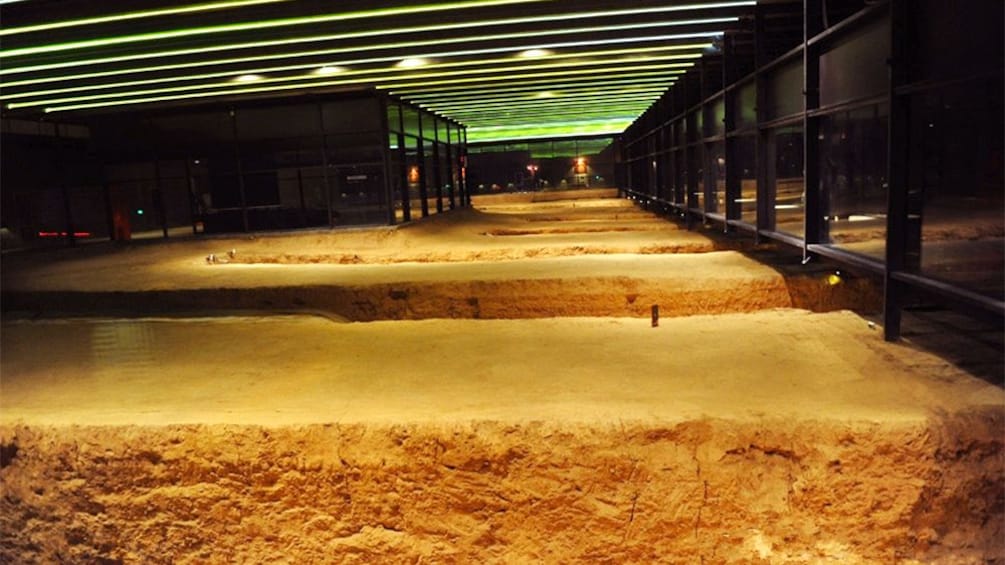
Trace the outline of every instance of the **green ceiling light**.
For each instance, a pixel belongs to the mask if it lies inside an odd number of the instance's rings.
[[[422,107],[453,115],[468,113],[488,112],[496,109],[515,110],[526,108],[539,108],[543,107],[554,108],[568,106],[580,106],[594,104],[598,105],[610,100],[620,103],[641,100],[651,101],[657,99],[664,90],[630,94],[612,94],[580,97],[568,100],[563,99],[555,100],[534,100],[514,102],[488,102],[474,101],[470,104],[458,106],[431,104]]]
[[[429,105],[435,105],[439,107],[454,107],[481,103],[533,101],[542,102],[554,100],[565,100],[587,98],[596,95],[604,96],[648,92],[663,92],[672,85],[673,81],[662,80],[655,83],[638,85],[622,86],[601,85],[561,90],[561,93],[548,97],[542,97],[537,93],[528,90],[506,93],[493,93],[489,91],[481,95],[474,94],[468,97],[426,97],[421,99],[410,97],[406,98],[411,102],[420,106]]]
[[[587,115],[605,116],[615,113],[625,113],[638,112],[647,108],[653,102],[653,98],[633,102],[622,102],[612,101],[607,103],[590,105],[585,103],[564,107],[549,107],[522,109],[498,109],[485,112],[481,114],[475,112],[451,113],[447,115],[466,123],[485,122],[495,122],[505,119],[514,119],[526,121],[527,116],[537,117],[561,115],[566,116],[581,117]]]
[[[529,139],[580,137],[590,135],[615,135],[620,133],[633,122],[636,116],[632,115],[600,120],[566,121],[536,124],[532,126],[467,127],[468,143],[475,143]]]
[[[219,10],[288,1],[289,0],[237,0],[231,1],[219,2],[133,12],[104,16],[25,26],[0,30],[0,36],[7,36],[26,33],[98,24],[137,19]]]
[[[687,72],[681,69],[673,70],[667,70],[667,66],[678,65],[691,67],[693,63],[688,64],[682,63],[675,64],[620,66],[613,66],[609,68],[591,69],[581,69],[567,70],[544,74],[540,73],[534,74],[519,74],[500,77],[481,77],[465,78],[389,84],[377,84],[375,88],[382,90],[407,88],[419,88],[449,84],[507,81],[553,76],[560,79],[569,76],[581,74],[596,75],[602,75],[623,72],[647,70],[657,72],[662,71],[670,74]],[[422,75],[414,77],[393,77],[397,80],[404,80],[408,78],[423,79],[427,78],[434,79],[441,75]]]
[[[473,89],[469,86],[410,89],[406,88],[388,92],[393,96],[407,97],[410,101],[419,101],[432,99],[457,98],[465,99],[477,95],[496,93],[494,94],[537,92],[543,87],[560,90],[579,89],[587,89],[604,86],[631,85],[639,85],[647,83],[671,83],[676,76],[675,71],[666,74],[652,73],[622,73],[610,76],[599,77],[571,77],[558,84],[552,79],[520,81],[519,86],[499,87],[487,89]]]
[[[102,38],[12,49],[0,51],[0,57],[12,57],[108,46],[195,36],[242,31],[260,31],[264,29],[358,19],[364,19],[444,11],[541,2],[546,0],[468,0],[464,1],[393,8],[386,8],[312,16],[285,18],[171,30]]]
[[[544,16],[513,18],[475,22],[466,22],[392,29],[373,30],[321,36],[310,36],[273,40],[206,46],[196,49],[183,49],[69,61],[60,63],[53,63],[16,67],[0,66],[0,74],[9,73],[20,73],[77,66],[90,66],[106,63],[119,63],[132,60],[202,54],[217,51],[281,46],[309,42],[334,41],[366,37],[442,31],[470,28],[483,28],[493,26],[531,24],[589,18],[604,18],[625,15],[707,7],[727,7],[721,3],[714,6],[666,7],[640,10],[636,9],[581,13],[569,13]],[[610,30],[629,29],[637,29],[679,24],[672,22],[632,24],[619,26],[610,26]],[[712,33],[695,33],[693,34],[679,34],[679,38],[698,37],[710,37],[718,34]],[[756,2],[735,2],[727,3],[728,7],[752,5]],[[690,20],[694,22],[704,22],[709,20]],[[446,39],[438,43],[444,43],[450,40]],[[573,29],[564,31],[572,33]],[[733,21],[737,18],[726,18]]]
[[[624,64],[676,60],[678,55],[625,59],[615,59],[599,61],[567,61],[552,63],[497,67],[482,69],[455,70],[431,74],[407,75],[392,78],[396,80],[454,77],[468,75],[490,75],[515,72],[561,69],[561,74],[574,74],[576,70],[568,70],[573,67],[595,66],[603,65],[613,70]],[[89,95],[8,103],[8,109],[125,97],[154,95],[229,87],[229,82],[191,85]],[[307,88],[319,86],[330,86],[353,85],[370,83],[379,79],[371,76],[364,78],[348,78],[340,83],[322,81],[310,84],[320,78],[315,75],[254,79],[262,83],[299,82],[296,88]],[[422,70],[430,70],[486,63],[484,61],[430,65]],[[693,61],[683,63],[673,62],[650,67],[654,70],[664,70],[668,68],[686,68],[694,65]],[[392,72],[400,72],[401,69],[393,68],[345,73],[353,76],[378,74]],[[452,82],[463,82],[464,78],[454,78]],[[37,93],[17,95],[22,97],[37,95]],[[482,77],[474,80],[488,80],[490,77]],[[511,77],[503,77],[496,80],[503,80]],[[599,69],[594,69],[590,72],[596,73]],[[629,71],[633,67],[623,67]],[[506,63],[510,60],[498,60]]]

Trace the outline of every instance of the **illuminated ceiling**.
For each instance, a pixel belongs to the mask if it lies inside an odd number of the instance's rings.
[[[750,14],[754,1],[709,2],[678,0],[411,0],[210,0],[200,3],[69,0],[0,1],[0,93],[5,115],[37,116],[46,113],[102,113],[209,101],[370,89],[384,91],[467,125],[470,142],[620,133],[704,53],[724,30],[737,27],[738,18]]]

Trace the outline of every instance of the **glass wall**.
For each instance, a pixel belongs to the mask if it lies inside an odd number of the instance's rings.
[[[887,313],[897,312],[913,287],[998,315],[1005,310],[1005,83],[1005,48],[1001,42],[1005,3],[988,0],[968,1],[966,10],[940,0],[895,1],[887,4],[828,7],[833,19],[810,14],[814,29],[788,35],[794,42],[782,50],[770,33],[723,44],[744,51],[739,60],[757,59],[752,73],[716,92],[708,92],[737,66],[729,48],[707,55],[625,131],[620,142],[625,170],[632,174],[626,192],[652,197],[671,207],[687,199],[681,215],[747,229],[756,228],[759,235],[801,248],[805,260],[816,254],[886,277]],[[899,331],[899,314],[885,335],[892,339]],[[761,19],[754,32],[774,26],[770,19]],[[766,52],[780,57],[772,61],[759,60]]]
[[[733,145],[734,149],[732,156],[734,163],[733,168],[740,179],[740,191],[733,199],[739,211],[739,219],[751,225],[757,225],[757,188],[756,165],[756,135],[744,135],[733,138]]]
[[[471,175],[469,182],[473,194],[511,191],[560,190],[614,187],[615,155],[611,137],[595,139],[580,139],[479,145],[468,149]],[[631,172],[631,183],[647,183],[649,173],[644,166]],[[649,140],[645,140],[627,149],[648,155]]]
[[[4,162],[23,162],[24,168],[4,167],[3,211],[5,231],[24,241],[44,237],[58,240],[109,237],[129,239],[209,232],[232,232],[328,226],[383,224],[413,218],[412,210],[435,212],[460,193],[456,178],[462,178],[463,127],[424,113],[428,139],[421,141],[420,111],[413,106],[368,95],[314,100],[260,101],[237,107],[119,114],[94,118],[88,138],[88,128],[50,127],[43,136],[41,123],[27,122],[34,135],[15,139],[4,125]],[[405,214],[402,203],[423,200]],[[424,202],[426,188],[432,187],[433,199]],[[67,172],[47,175],[45,170]]]
[[[767,134],[768,152],[774,157],[769,162],[769,178],[774,180],[774,188],[775,230],[802,237],[804,229],[805,207],[805,192],[803,140],[803,129],[800,124],[770,129]]]
[[[1003,176],[1003,95],[1003,84],[1000,76],[938,89],[910,96],[910,112],[917,119],[912,123],[909,174],[909,186],[914,197],[909,203],[920,218],[920,259],[913,267],[921,273],[997,299],[1005,299],[1002,274],[1005,270],[1005,195]]]
[[[881,259],[885,257],[886,221],[888,198],[887,165],[888,121],[888,105],[881,104],[830,114],[820,119],[820,182],[822,197],[823,214],[831,242],[843,248]]]

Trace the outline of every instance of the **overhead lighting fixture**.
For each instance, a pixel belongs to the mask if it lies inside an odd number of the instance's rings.
[[[12,49],[0,51],[0,57],[13,57],[124,44],[155,41],[184,37],[244,31],[259,31],[270,28],[314,24],[327,22],[395,16],[473,8],[540,2],[545,0],[472,0],[415,6],[376,9],[320,15],[245,22],[125,35]]]
[[[389,77],[383,80],[415,80],[434,79],[425,84],[441,84],[445,81],[451,83],[508,80],[519,77],[523,78],[540,77],[542,72],[531,74],[517,74],[501,77],[450,78],[468,75],[495,75],[513,72],[532,71],[554,72],[553,69],[561,69],[561,75],[639,70],[665,71],[669,68],[683,69],[694,65],[693,61],[665,63],[654,65],[620,66],[629,61],[623,59],[588,61],[564,61],[531,65],[494,67],[487,69],[466,69],[443,72]],[[144,96],[186,92],[194,97],[195,91],[229,87],[229,83],[207,83],[192,85],[90,95],[7,103],[8,109],[97,100],[108,100],[113,103],[112,99],[134,96]],[[240,82],[258,81],[271,83],[300,82],[294,85],[277,85],[271,88],[277,90],[372,83],[380,81],[380,77],[348,78],[338,82],[324,81],[307,83],[312,77],[299,76],[272,78],[267,79],[258,75],[240,75],[255,78],[241,79]],[[668,60],[677,60],[679,56],[670,55],[649,57],[645,61],[653,63]],[[480,63],[464,62],[429,66],[430,70]],[[353,77],[363,74],[386,73],[395,69],[385,69],[353,73]],[[235,93],[229,90],[217,93],[200,93],[200,97]],[[375,88],[381,89],[396,88],[397,84],[383,86],[378,83]],[[592,67],[601,68],[587,69],[576,69],[572,67]]]
[[[519,57],[526,58],[534,58],[547,56],[552,55],[553,52],[547,49],[539,48],[533,48],[522,51],[517,54]]]
[[[550,98],[554,98],[557,96],[555,92],[549,91],[542,91],[532,97],[534,98],[541,99]]]
[[[301,43],[338,41],[366,37],[431,32],[460,29],[529,24],[576,19],[601,18],[709,7],[727,7],[752,5],[756,2],[735,2],[708,6],[685,6],[575,13],[458,23],[363,31],[321,36],[306,36],[274,40],[229,44],[208,45],[198,48],[144,53],[87,59],[77,59],[70,61],[13,67],[8,64],[0,68],[0,74],[11,74],[78,66],[84,67],[107,63],[120,63],[133,60],[191,55],[218,51],[273,47]],[[595,32],[607,29],[611,31],[694,24],[717,23],[736,21],[736,17],[698,20],[651,22],[592,28]],[[539,36],[556,33],[553,31],[490,35],[477,38],[483,40]],[[714,37],[715,32],[670,35],[667,39],[678,39],[690,37]],[[471,38],[445,38],[428,44],[467,42]],[[561,33],[590,33],[591,29],[561,29]],[[365,46],[363,50],[373,49],[373,46]]]
[[[145,79],[114,83],[109,83],[14,93],[5,93],[4,99],[9,100],[69,93],[79,93],[95,90],[105,90],[154,84],[161,85],[167,82],[192,81],[224,77],[230,76],[229,71],[179,76],[172,78]],[[432,68],[444,68],[496,64],[511,64],[512,60],[500,58],[496,59],[472,60],[437,64],[433,67],[428,57],[406,59],[398,63],[393,69],[362,69],[352,75],[388,73],[400,68],[414,68],[425,66]],[[546,57],[540,60],[551,60],[567,58],[601,57],[624,54],[650,54],[643,57],[632,57],[635,61],[656,59],[650,55],[655,52],[678,51],[677,46],[660,46],[651,48],[627,48],[554,55]],[[248,69],[246,74],[277,73],[314,67],[312,65],[299,64],[287,66]],[[343,64],[361,65],[382,62],[395,59],[388,57],[342,61]],[[686,60],[700,57],[699,53],[684,53],[660,57],[664,59],[673,59]],[[449,52],[437,54],[444,57],[457,55],[464,52]],[[333,64],[327,66],[344,72],[346,68]],[[288,77],[275,80],[294,80],[298,77]],[[7,88],[10,84],[0,84],[0,88]],[[190,88],[204,88],[203,86],[195,85]],[[314,74],[335,74],[315,72]],[[159,93],[168,92],[166,88]]]
[[[264,79],[262,75],[250,73],[236,76],[232,80],[236,82],[247,83],[260,81]]]
[[[324,76],[328,76],[345,72],[348,70],[344,67],[335,65],[327,65],[319,68],[314,71],[313,70],[313,74]]]
[[[429,60],[421,57],[414,57],[410,58],[407,58],[400,61],[395,66],[399,68],[414,68],[421,67],[429,65]]]
[[[287,1],[288,0],[236,0],[185,6],[124,13],[105,16],[40,24],[0,30],[0,36],[7,36],[25,33],[91,25],[146,18],[218,10]],[[12,2],[0,2],[1,4]]]

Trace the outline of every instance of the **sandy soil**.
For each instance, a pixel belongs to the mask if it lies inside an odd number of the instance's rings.
[[[600,194],[585,199],[534,203],[520,194],[482,199],[479,211],[455,211],[399,228],[146,244],[3,257],[4,319],[0,341],[0,562],[187,563],[277,562],[978,563],[1005,561],[1005,392],[971,375],[964,362],[881,340],[881,330],[859,314],[833,309],[852,304],[869,309],[876,290],[863,278],[825,284],[827,272],[755,261],[763,257],[676,227]],[[245,309],[271,315],[185,318],[182,312]],[[207,264],[204,255],[237,249],[234,262]],[[648,309],[657,302],[668,317],[651,328]],[[126,311],[166,316],[125,320],[106,317]],[[286,310],[318,310],[328,317],[273,315]],[[59,310],[105,318],[58,319]]]

